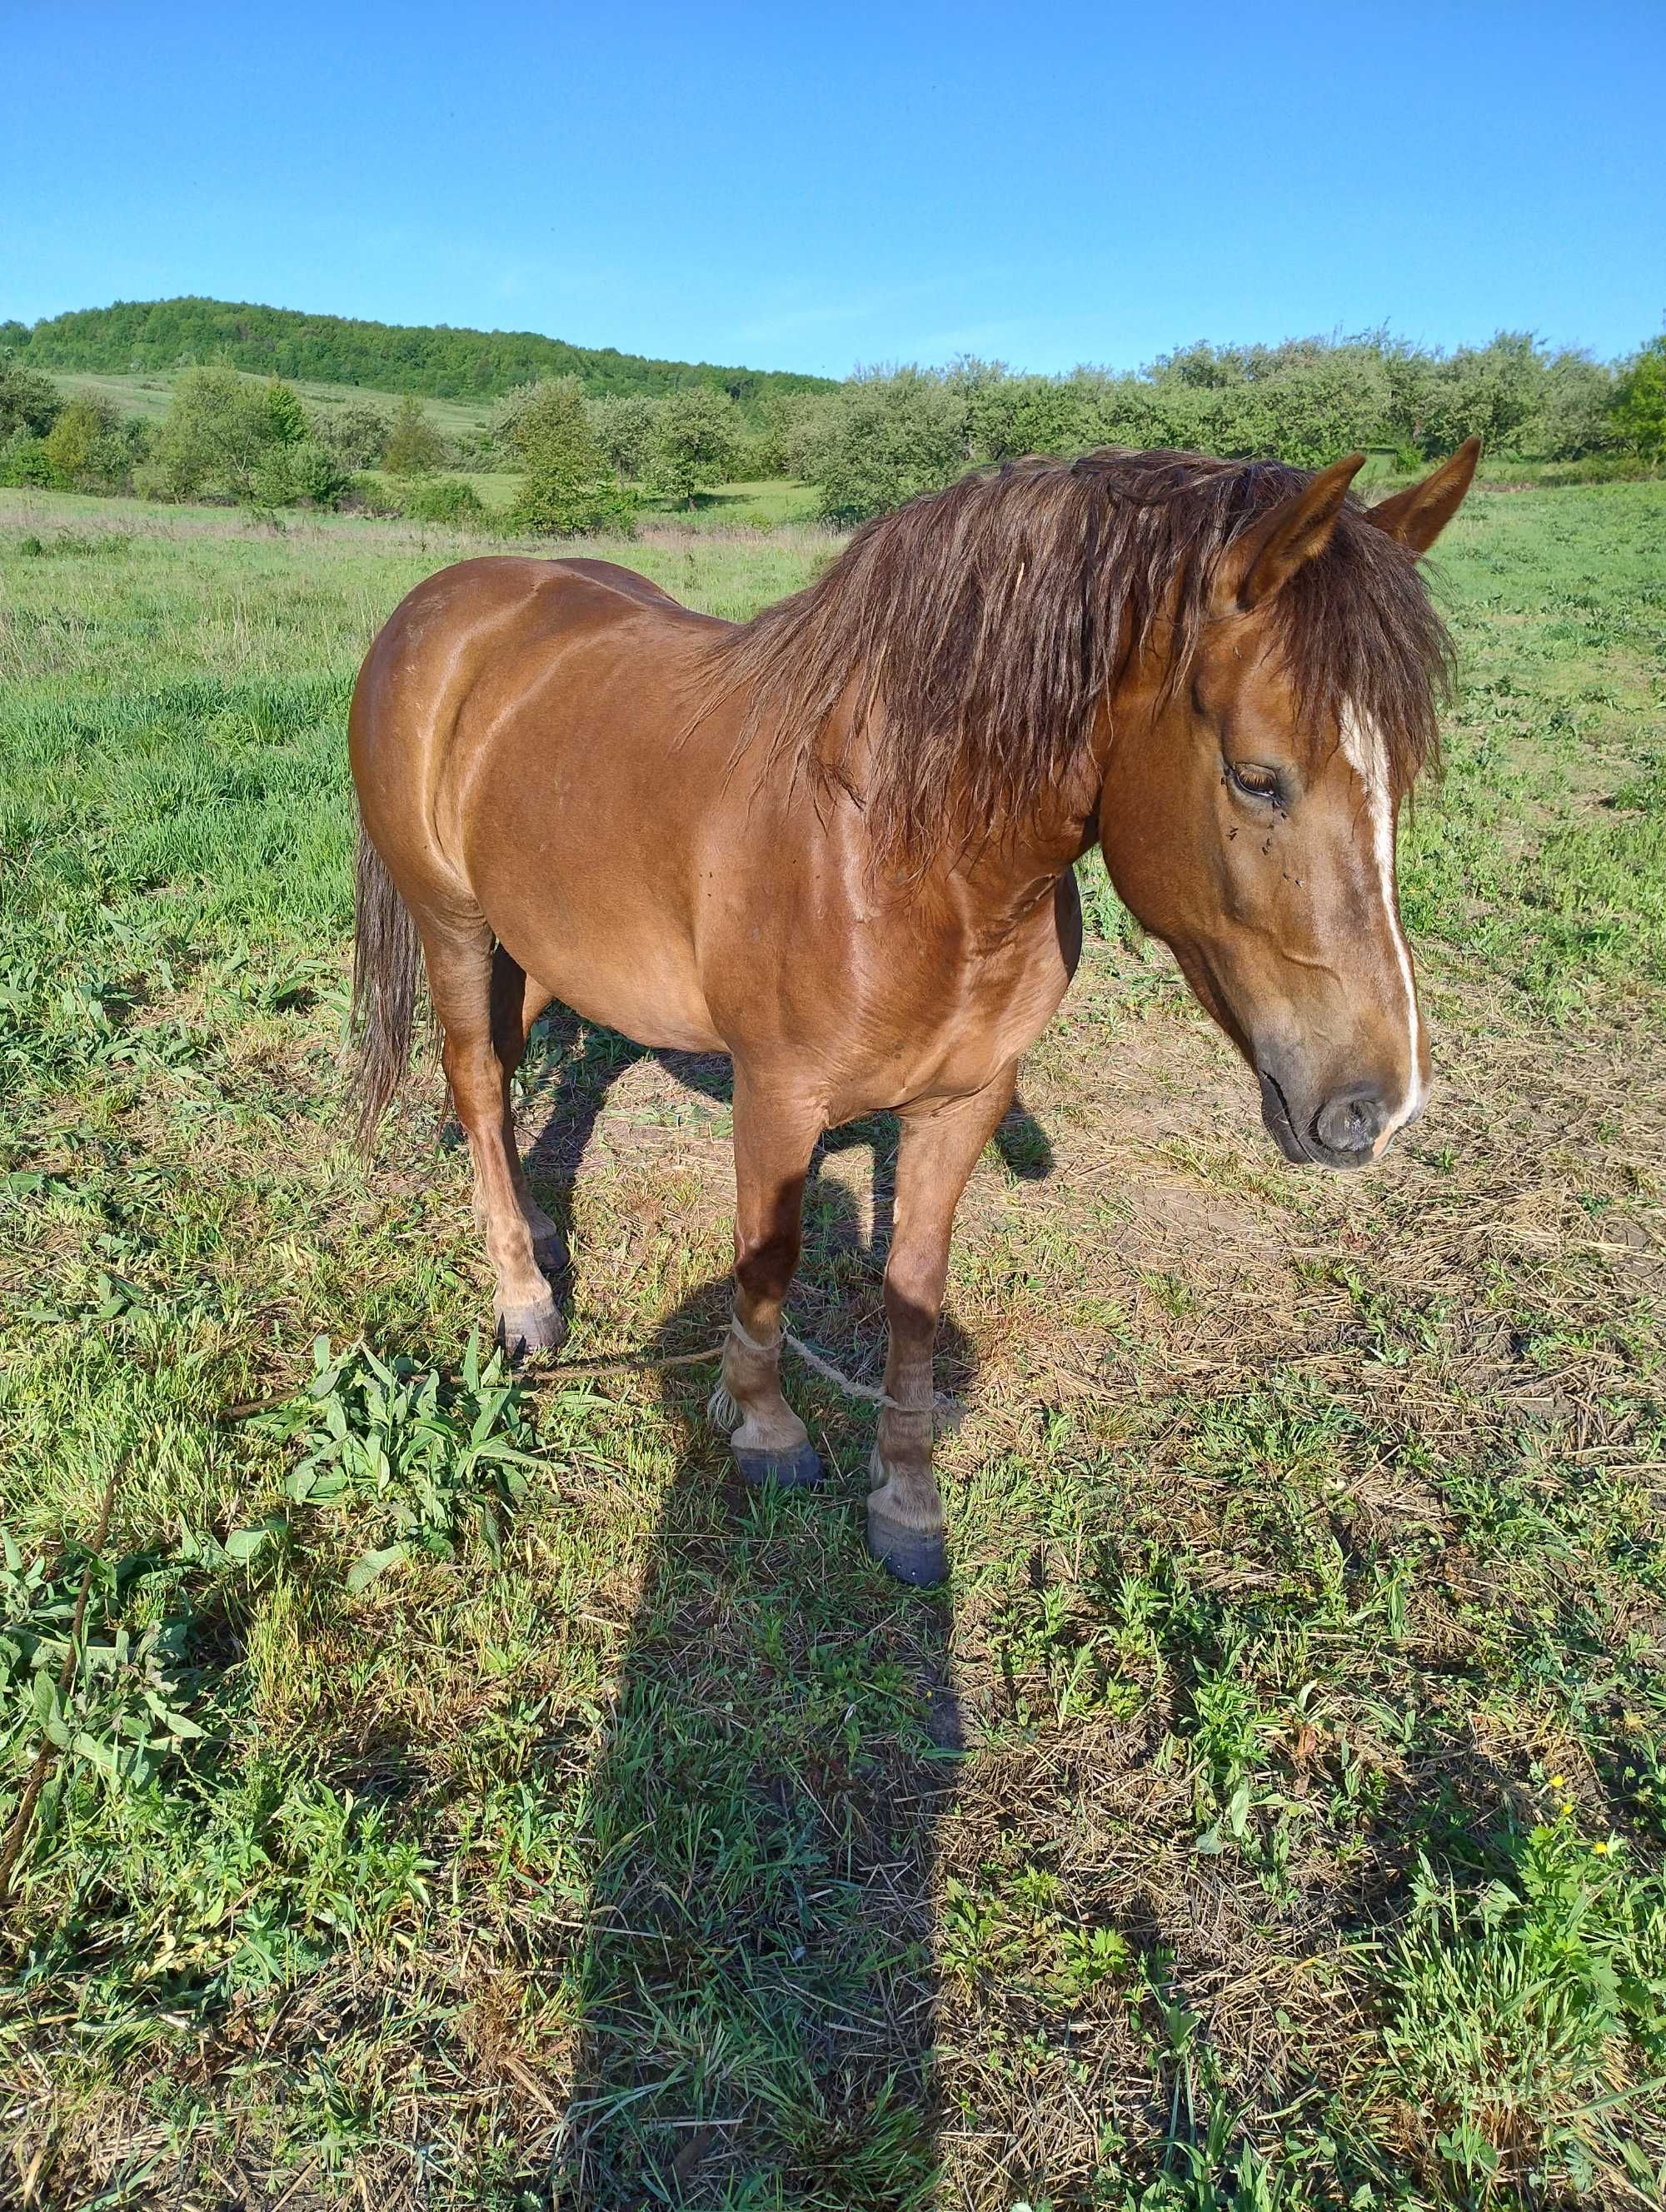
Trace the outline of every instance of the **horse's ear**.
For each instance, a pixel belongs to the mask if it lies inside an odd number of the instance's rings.
[[[1214,610],[1217,614],[1248,611],[1268,600],[1298,568],[1322,551],[1329,542],[1352,480],[1364,463],[1365,455],[1356,453],[1317,472],[1307,486],[1281,501],[1231,542],[1222,558],[1214,585]]]
[[[1432,546],[1459,507],[1472,483],[1481,450],[1481,440],[1475,435],[1464,441],[1451,456],[1425,479],[1368,510],[1366,519],[1420,556]]]

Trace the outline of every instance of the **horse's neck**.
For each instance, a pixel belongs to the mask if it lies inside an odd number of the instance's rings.
[[[1035,818],[1010,825],[980,842],[975,836],[960,848],[949,844],[947,866],[964,889],[962,894],[976,909],[980,927],[999,938],[1051,898],[1060,879],[1095,843],[1104,775],[1094,764],[1084,762],[1080,774],[1073,775]]]

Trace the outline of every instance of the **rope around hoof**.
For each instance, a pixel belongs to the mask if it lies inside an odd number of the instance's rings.
[[[586,1360],[539,1363],[530,1381],[631,1370],[658,1370],[702,1364],[722,1358],[725,1345],[721,1340],[713,1346],[694,1352],[660,1356],[639,1352]],[[731,1322],[731,1332],[755,1352],[767,1353],[785,1346],[807,1365],[851,1399],[901,1411],[925,1410],[904,1407],[879,1387],[866,1384],[850,1377],[791,1332],[784,1329],[772,1344],[763,1345],[751,1338],[738,1322]],[[941,1393],[933,1393],[932,1411],[951,1426],[958,1423],[965,1412],[959,1401]],[[711,1399],[714,1408],[727,1393],[721,1381]],[[727,1425],[714,1411],[713,1418],[720,1425]],[[735,1421],[740,1418],[739,1407],[734,1408]]]
[[[783,1330],[781,1340],[806,1364],[849,1397],[901,1411],[920,1411],[925,1408],[904,1407],[880,1389],[854,1382],[792,1333]],[[950,1423],[957,1423],[964,1415],[964,1408],[953,1397],[933,1392],[931,1411]]]

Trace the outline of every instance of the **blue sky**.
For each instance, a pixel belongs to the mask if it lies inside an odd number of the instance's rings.
[[[1127,368],[1191,338],[1258,339],[1386,323],[1413,339],[1447,345],[1517,326],[1614,356],[1657,332],[1666,313],[1666,3],[1357,6],[1289,0],[1282,6],[890,5],[431,5],[52,4],[0,0],[0,317],[192,292],[393,320],[525,329],[650,354],[846,374],[856,362],[943,360],[966,350],[1051,372],[1088,360]]]

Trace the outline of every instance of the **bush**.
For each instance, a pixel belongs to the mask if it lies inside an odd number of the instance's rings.
[[[46,440],[24,429],[14,433],[0,448],[0,487],[50,489],[54,484],[52,467],[46,451]]]
[[[446,441],[429,419],[419,399],[409,394],[398,404],[382,457],[382,465],[392,474],[404,476],[426,475],[447,465],[451,457]]]
[[[1632,359],[1621,374],[1615,392],[1613,420],[1614,432],[1630,450],[1647,462],[1666,460],[1666,335],[1655,339]]]
[[[522,427],[540,392],[556,379],[532,380],[513,387],[495,406],[488,427],[488,436],[495,450],[517,460],[523,458]]]
[[[399,512],[407,520],[463,527],[479,526],[486,522],[489,514],[472,486],[464,477],[455,476],[411,478],[402,487],[399,495]]]
[[[312,441],[326,451],[350,473],[380,465],[392,433],[392,417],[384,410],[365,402],[351,402],[336,410],[316,411],[312,422]]]
[[[70,400],[41,442],[57,491],[76,491],[100,439],[112,426],[101,409],[88,400]]]
[[[272,449],[279,445],[264,387],[227,368],[194,368],[183,373],[176,385],[169,410],[155,441],[148,463],[135,475],[137,486],[146,496],[184,500],[207,491],[256,506],[268,504],[273,477]]]
[[[310,427],[307,410],[295,391],[281,379],[273,376],[264,387],[263,398],[274,441],[283,446],[296,446],[307,437]]]
[[[1146,406],[1151,417],[1145,439],[1124,441],[1202,450],[1228,458],[1278,458],[1297,466],[1320,467],[1347,453],[1383,441],[1395,393],[1384,365],[1382,340],[1374,337],[1335,342],[1319,339],[1292,340],[1276,346],[1217,347],[1200,343],[1160,359],[1148,373]]]
[[[818,459],[824,514],[830,520],[856,523],[897,506],[919,493],[944,488],[963,472],[970,461],[970,411],[966,392],[912,368],[888,374],[866,376],[854,382],[838,414],[830,419]]]
[[[97,399],[75,399],[63,406],[46,436],[37,441],[39,456],[30,456],[23,465],[32,471],[29,481],[43,481],[53,489],[111,494],[127,489],[135,463],[143,459],[149,440],[146,427],[135,417],[123,422],[108,403]]]
[[[1031,453],[1066,454],[1084,450],[1099,441],[1091,388],[1081,380],[995,374],[964,380],[971,448],[979,459],[999,462]]]
[[[1428,381],[1418,442],[1426,459],[1450,453],[1470,435],[1480,435],[1486,449],[1493,453],[1520,451],[1523,442],[1529,444],[1538,413],[1544,364],[1529,334],[1499,332],[1486,348],[1463,348],[1435,362]]]
[[[739,456],[741,427],[738,410],[727,394],[704,386],[692,386],[667,394],[657,405],[648,472],[648,484],[659,497],[691,507],[696,491],[724,481],[733,471]]]
[[[1500,332],[1486,345],[1440,355],[1377,331],[1343,338],[1308,337],[1271,346],[1189,345],[1132,375],[1084,368],[1058,378],[1012,375],[1000,364],[964,358],[945,370],[859,376],[833,394],[769,395],[762,410],[755,465],[822,485],[829,519],[854,522],[948,482],[969,462],[1003,462],[1029,453],[1068,454],[1099,445],[1189,449],[1231,458],[1268,457],[1316,468],[1349,451],[1388,448],[1408,474],[1479,434],[1493,456],[1575,462],[1629,451],[1666,459],[1666,338],[1646,349],[1620,374],[1576,350],[1551,354],[1529,334]]]
[[[1549,460],[1578,460],[1610,451],[1615,441],[1615,381],[1610,370],[1584,353],[1569,350],[1558,355],[1547,366],[1541,391],[1538,427],[1529,443],[1535,457]]]
[[[51,378],[9,360],[0,359],[0,443],[7,443],[19,433],[43,439],[52,428],[64,402]]]
[[[375,516],[397,517],[403,514],[402,493],[386,478],[374,473],[355,472],[343,495],[342,505],[356,513]]]
[[[289,478],[293,495],[324,510],[338,508],[352,487],[353,473],[336,453],[314,438],[289,447],[287,456]]]
[[[598,447],[621,481],[641,482],[648,474],[654,449],[657,413],[655,403],[640,396],[607,397],[588,403],[589,419]]]
[[[514,419],[513,447],[523,460],[524,472],[511,515],[516,528],[538,534],[570,535],[628,527],[635,508],[604,458],[593,431],[581,387],[576,376],[543,380],[523,397]]]
[[[794,394],[775,410],[777,427],[769,433],[781,472],[805,483],[821,483],[845,404],[842,394]]]

